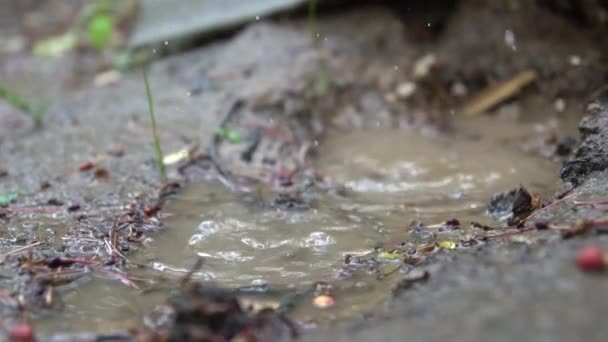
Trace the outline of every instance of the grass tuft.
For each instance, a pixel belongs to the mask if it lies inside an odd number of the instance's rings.
[[[143,76],[145,84],[148,103],[153,136],[156,159],[157,168],[159,173],[159,177],[162,183],[167,180],[165,166],[163,160],[164,159],[158,134],[157,128],[156,117],[154,109],[153,97],[151,91],[149,83],[146,69],[144,67],[143,72]]]
[[[33,119],[36,126],[38,128],[42,127],[44,115],[44,110],[42,106],[34,106],[27,101],[23,98],[14,92],[7,86],[1,83],[0,84],[0,98],[4,99],[11,105],[17,109],[25,113],[30,115]]]

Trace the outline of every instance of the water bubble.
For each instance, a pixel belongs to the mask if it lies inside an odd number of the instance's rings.
[[[509,47],[513,49],[513,51],[516,51],[515,39],[515,35],[514,34],[511,30],[507,29],[508,30],[505,30],[504,38],[505,44]]]
[[[163,272],[166,268],[166,266],[164,264],[156,262],[154,262],[153,264],[152,262],[152,268],[155,270]]]
[[[219,224],[214,221],[203,221],[198,225],[196,234],[192,235],[188,242],[189,245],[195,245],[210,235],[214,234],[220,230]]]
[[[304,241],[304,245],[307,247],[324,247],[333,244],[335,244],[335,239],[326,233],[322,232],[312,232]]]
[[[204,239],[205,236],[200,234],[195,234],[193,235],[192,235],[188,242],[188,244],[192,246],[197,244]]]
[[[250,238],[242,238],[241,241],[244,244],[256,249],[262,249],[266,248],[266,245],[254,239]]]
[[[554,107],[557,112],[562,112],[564,111],[566,107],[566,103],[564,99],[562,98],[557,98],[554,103]]]
[[[261,18],[258,16],[256,16],[255,19],[258,20]]]
[[[165,46],[168,45],[168,41],[165,41],[164,44]]]
[[[267,281],[263,279],[259,278],[251,281],[251,285],[254,286],[263,286],[267,285]]]
[[[569,61],[572,66],[580,66],[582,61],[580,57],[576,55],[573,55],[569,57]]]

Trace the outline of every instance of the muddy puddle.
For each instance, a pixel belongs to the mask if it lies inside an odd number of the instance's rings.
[[[312,210],[283,210],[267,208],[243,199],[243,195],[234,193],[218,182],[191,184],[165,207],[164,230],[146,242],[147,246],[133,257],[133,261],[147,266],[143,276],[165,278],[154,291],[134,290],[107,279],[93,282],[84,280],[63,298],[66,314],[58,321],[52,317],[40,317],[39,329],[48,331],[121,328],[127,321],[137,321],[161,302],[200,257],[206,259],[203,267],[192,278],[235,288],[253,288],[253,298],[275,306],[290,304],[289,316],[301,322],[327,323],[332,320],[368,314],[382,306],[399,280],[416,271],[413,267],[399,267],[401,259],[378,258],[379,254],[397,246],[404,250],[449,241],[456,243],[442,252],[449,253],[464,247],[459,242],[467,237],[469,221],[493,224],[486,214],[486,204],[491,195],[521,184],[547,197],[555,192],[559,183],[556,164],[522,151],[504,139],[530,135],[535,125],[482,121],[456,124],[456,133],[445,135],[423,135],[409,131],[384,129],[333,133],[323,141],[315,168],[338,185],[341,191],[316,191]],[[310,302],[317,282],[328,282],[337,305],[328,309],[317,308]],[[427,229],[412,229],[412,221],[420,221],[429,224],[442,222],[454,217],[464,223],[459,230],[440,229],[431,232]],[[345,257],[358,259],[355,266],[345,266]],[[489,127],[480,135],[479,125]],[[269,290],[265,294],[254,290]]]

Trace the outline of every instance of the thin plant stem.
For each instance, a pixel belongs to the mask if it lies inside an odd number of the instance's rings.
[[[153,137],[156,159],[157,168],[161,182],[166,182],[166,174],[165,167],[163,161],[163,154],[157,129],[156,117],[154,109],[153,99],[146,69],[144,67],[143,71],[143,75],[146,89],[146,93],[148,102],[150,117],[152,128]]]
[[[320,95],[324,95],[328,92],[330,85],[331,80],[330,80],[327,63],[325,59],[321,54],[321,44],[320,35],[318,31],[318,24],[317,15],[318,11],[317,6],[317,0],[309,0],[308,5],[308,21],[309,29],[312,39],[314,48],[316,49],[319,54],[318,61],[318,67],[321,79]]]
[[[313,39],[313,43],[314,47],[318,49],[320,46],[320,39],[317,26],[317,0],[309,0],[308,5],[308,18],[309,30]]]

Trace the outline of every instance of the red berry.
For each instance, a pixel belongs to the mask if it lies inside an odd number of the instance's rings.
[[[605,266],[604,257],[604,252],[600,248],[593,246],[587,246],[580,250],[580,251],[576,258],[576,262],[579,268],[585,271],[599,271],[603,270]]]
[[[32,326],[28,324],[23,323],[15,325],[11,328],[10,333],[10,338],[12,342],[28,342],[34,340],[34,332]]]

